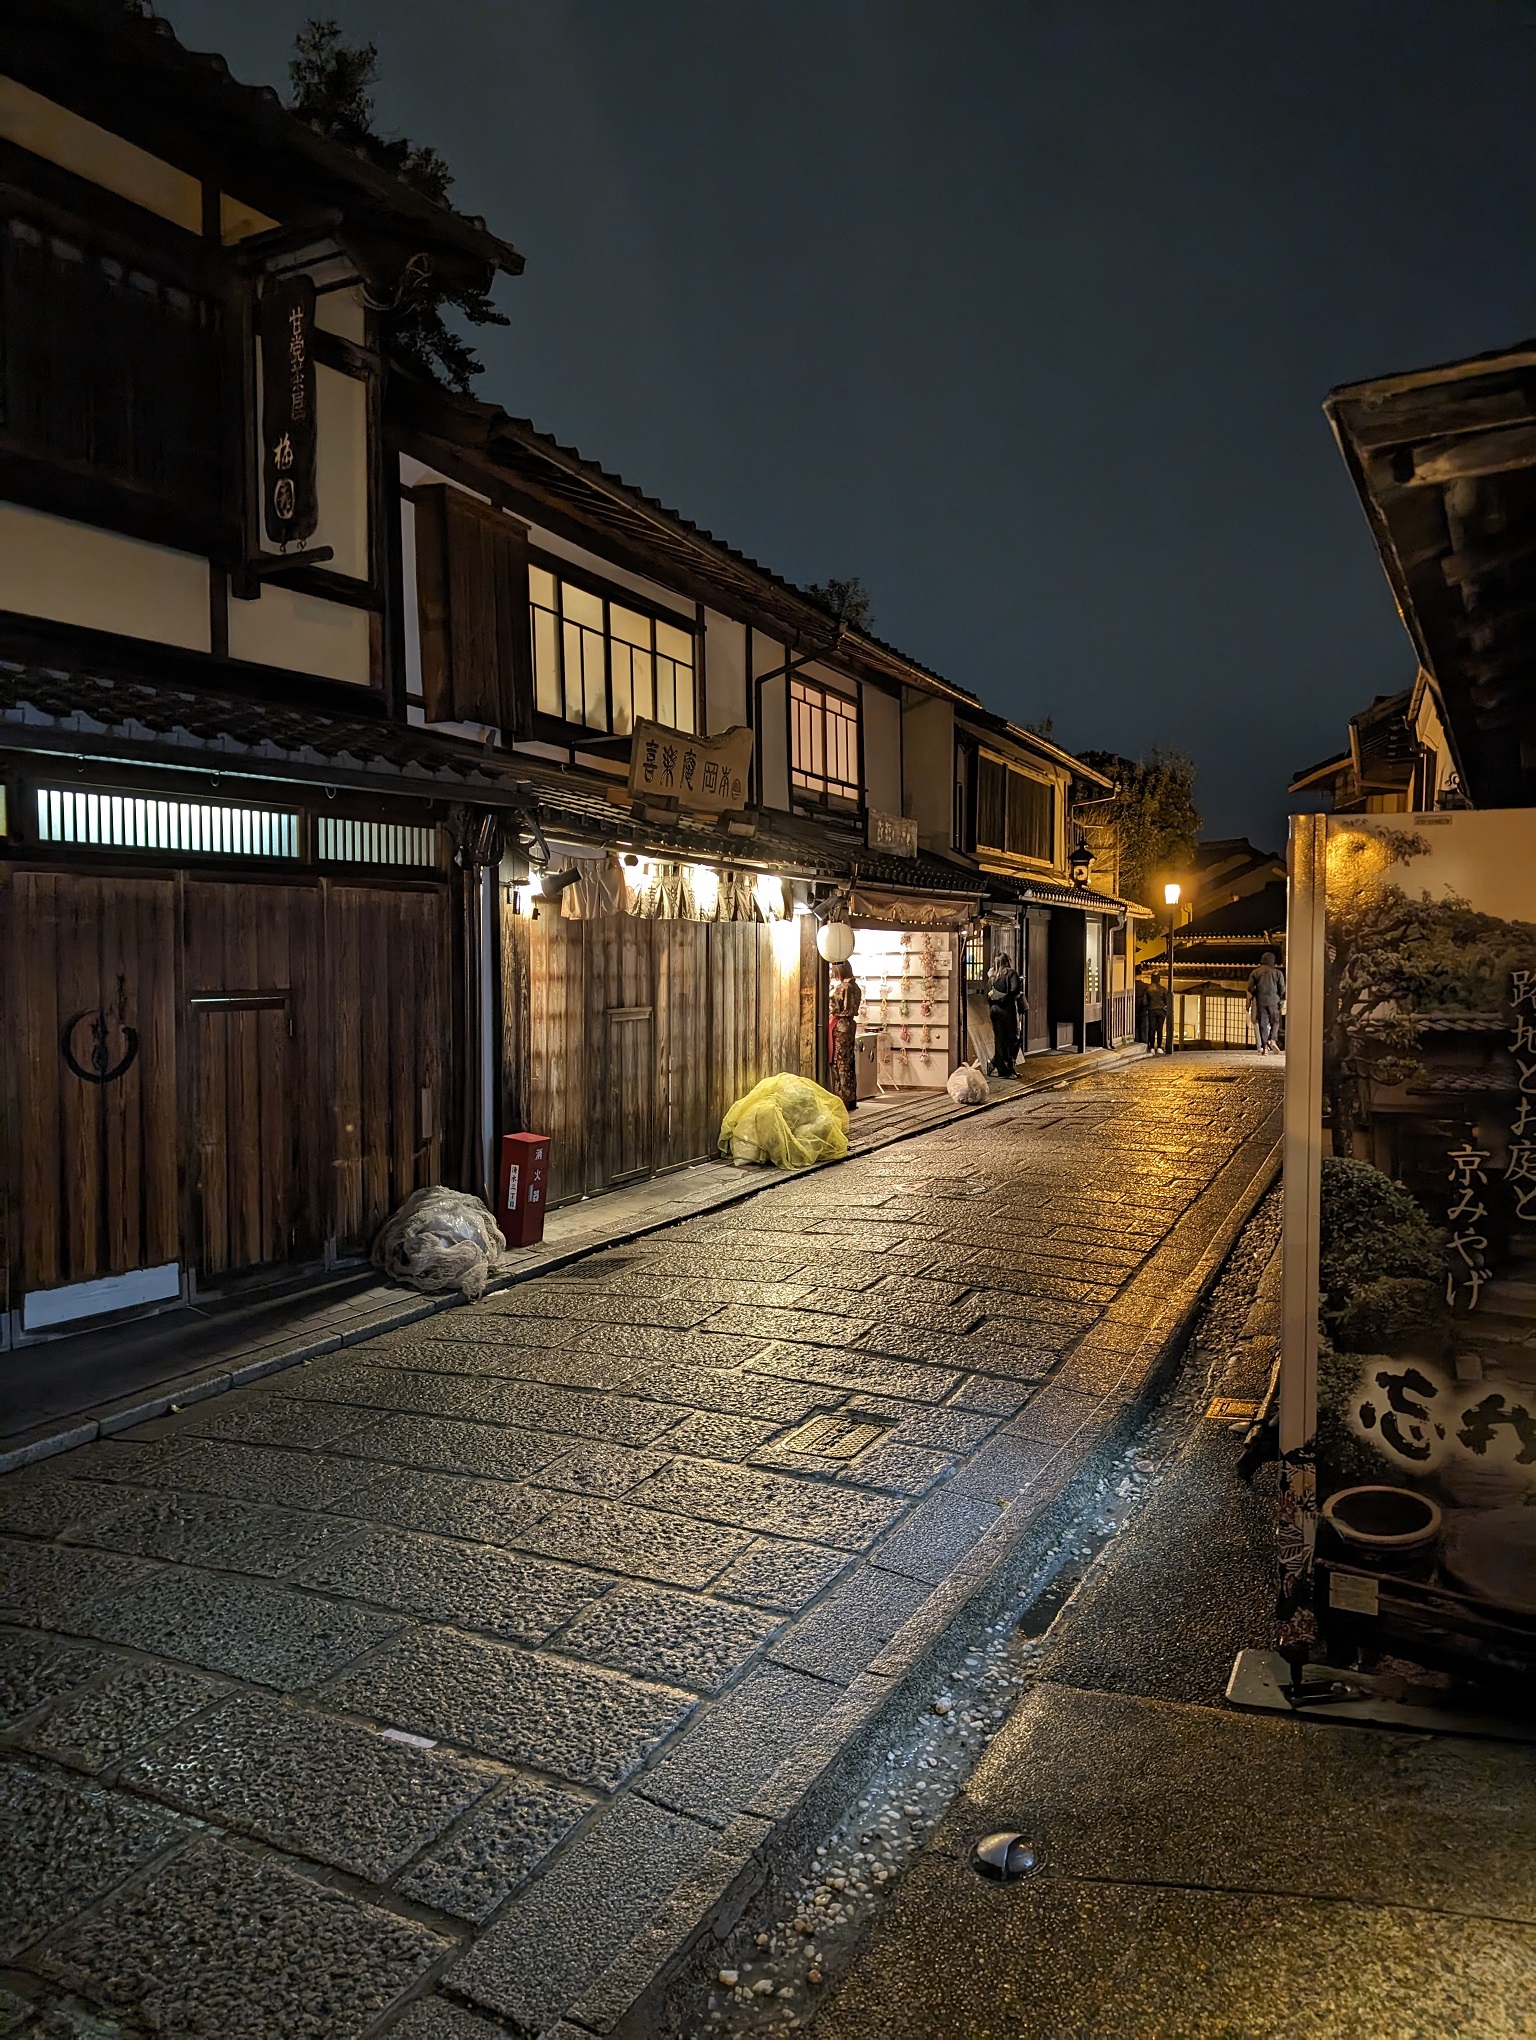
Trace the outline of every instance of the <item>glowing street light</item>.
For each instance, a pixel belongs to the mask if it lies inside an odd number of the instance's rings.
[[[1171,880],[1164,885],[1164,898],[1168,909],[1167,950],[1167,1020],[1166,1051],[1172,1054],[1175,1044],[1174,1005],[1174,933],[1176,912],[1181,895],[1181,884]]]

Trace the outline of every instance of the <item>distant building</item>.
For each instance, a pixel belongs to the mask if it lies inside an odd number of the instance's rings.
[[[1438,692],[1430,675],[1421,669],[1412,687],[1393,695],[1377,695],[1370,706],[1350,717],[1347,750],[1302,770],[1292,780],[1289,791],[1324,795],[1331,813],[1419,812],[1467,805],[1439,706]]]
[[[1267,949],[1284,963],[1287,898],[1285,859],[1239,838],[1206,841],[1197,846],[1174,934],[1174,1034],[1177,1045],[1255,1046],[1256,1037],[1247,1008],[1247,984]],[[1138,947],[1137,967],[1167,982],[1167,923],[1149,925],[1148,939]]]

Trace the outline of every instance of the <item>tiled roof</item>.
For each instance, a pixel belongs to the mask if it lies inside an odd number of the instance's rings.
[[[514,792],[517,781],[496,756],[471,743],[373,717],[349,718],[267,702],[209,694],[128,678],[0,661],[0,748],[111,757],[127,763],[186,762],[195,755],[208,769],[324,779],[331,776],[423,793],[486,801]]]
[[[396,237],[435,253],[516,275],[524,264],[515,248],[489,231],[484,220],[435,202],[366,156],[316,131],[286,108],[273,87],[247,85],[233,78],[222,56],[186,49],[169,22],[124,0],[4,0],[3,15],[7,73],[196,175],[215,176],[225,190],[276,215],[338,206],[358,227]]]

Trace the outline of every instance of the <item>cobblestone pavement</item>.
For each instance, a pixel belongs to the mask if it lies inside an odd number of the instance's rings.
[[[55,1460],[0,1483],[0,1920],[0,2032],[165,2033],[233,2040],[491,2040],[497,2034],[609,2032],[772,1844],[775,1833],[1096,1450],[1120,1436],[1147,1376],[1263,1178],[1278,1130],[1279,1082],[1250,1059],[1191,1057],[1137,1063],[924,1135]]]

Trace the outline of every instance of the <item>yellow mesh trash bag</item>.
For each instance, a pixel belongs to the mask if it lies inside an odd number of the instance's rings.
[[[848,1112],[841,1100],[809,1079],[783,1072],[763,1080],[730,1107],[722,1123],[718,1149],[742,1164],[773,1164],[793,1170],[845,1157],[848,1151]]]

